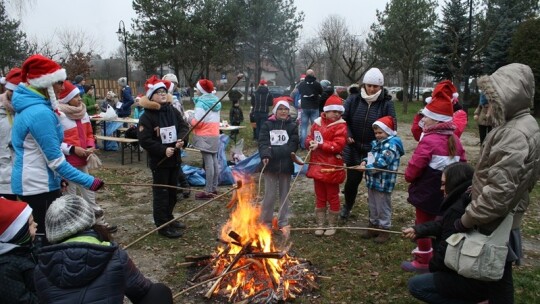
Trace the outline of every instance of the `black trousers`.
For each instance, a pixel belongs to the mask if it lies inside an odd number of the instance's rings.
[[[482,145],[488,133],[491,131],[492,127],[493,126],[479,125],[478,125],[480,141],[481,146]]]
[[[146,295],[139,301],[134,303],[139,304],[158,304],[156,303],[165,304],[172,304],[173,302],[172,293],[171,289],[162,283],[153,283]]]
[[[36,234],[45,236],[45,218],[46,212],[53,201],[60,197],[62,195],[61,190],[55,190],[53,191],[35,195],[25,196],[19,196],[20,200],[27,203],[32,208],[32,212],[34,221],[38,224]]]
[[[351,211],[355,203],[356,197],[358,193],[358,188],[363,178],[364,173],[360,171],[356,170],[347,170],[347,177],[344,188],[344,192],[345,200],[344,207],[349,211]],[[367,152],[358,152],[353,149],[352,153],[360,153],[360,160],[367,157]],[[360,165],[358,164],[348,163],[347,166]]]
[[[165,223],[173,219],[173,211],[176,204],[176,196],[177,190],[172,188],[156,187],[152,187],[153,197],[153,212],[154,222],[156,226],[160,226]],[[162,168],[157,168],[152,171],[153,181],[154,184],[162,184],[174,186],[178,186],[178,178],[180,169],[177,165],[176,167]]]

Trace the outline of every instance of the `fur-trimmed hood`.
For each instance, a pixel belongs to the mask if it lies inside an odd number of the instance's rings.
[[[149,99],[148,97],[144,95],[144,96],[141,97],[139,101],[139,105],[145,109],[152,110],[160,110],[161,106],[162,105],[158,103]],[[172,104],[173,99],[173,95],[171,94],[167,94],[167,103],[171,103]]]
[[[484,92],[492,108],[492,118],[495,126],[499,126],[517,116],[529,112],[533,104],[534,92],[535,88],[534,81],[534,76],[530,67],[523,64],[513,63],[500,68],[492,74],[483,76],[479,78],[478,83],[479,88]]]

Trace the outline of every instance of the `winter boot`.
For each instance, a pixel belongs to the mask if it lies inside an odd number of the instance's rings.
[[[328,223],[329,227],[336,227],[337,225],[338,220],[339,212],[333,211],[329,211],[328,216]],[[327,236],[331,236],[335,234],[336,233],[336,229],[327,229],[324,231],[324,235]]]
[[[364,230],[361,236],[361,238],[365,239],[369,239],[378,237],[379,233],[378,231],[369,230],[369,229],[368,230]],[[368,220],[368,228],[374,228],[376,229],[380,228],[378,226],[371,223],[372,222]]]
[[[340,217],[342,220],[347,220],[349,218],[350,214],[350,209],[345,205],[344,204],[341,208]]]
[[[420,273],[425,273],[429,272],[429,261],[431,260],[433,253],[433,248],[428,251],[420,251],[417,246],[412,252],[413,256],[413,261],[406,261],[402,262],[401,267],[404,271]]]
[[[382,244],[386,242],[390,239],[390,235],[391,236],[389,232],[379,232],[377,237],[375,237],[374,242],[380,244]],[[384,230],[390,230],[387,228],[379,227],[379,229]]]
[[[316,208],[315,213],[316,216],[317,230],[315,230],[315,235],[317,236],[321,236],[325,233],[324,226],[326,219],[326,208]]]

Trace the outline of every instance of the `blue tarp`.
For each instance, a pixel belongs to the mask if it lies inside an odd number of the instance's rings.
[[[106,132],[105,136],[114,136],[113,134],[115,133],[117,129],[121,127],[124,124],[121,122],[105,121],[106,127],[105,125]],[[109,141],[105,141],[104,151],[118,151],[119,147],[117,142]]]

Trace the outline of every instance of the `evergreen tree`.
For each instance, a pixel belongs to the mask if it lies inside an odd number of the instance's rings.
[[[372,47],[375,55],[379,56],[386,65],[394,67],[402,73],[404,91],[406,92],[409,85],[412,81],[413,73],[413,69],[418,66],[422,58],[427,54],[427,50],[430,42],[431,29],[436,19],[435,11],[436,3],[432,0],[393,0],[386,5],[384,12],[377,11],[377,22],[371,26],[372,32],[369,36],[368,44]],[[403,112],[407,113],[408,94],[404,94]]]
[[[512,38],[512,43],[509,52],[511,62],[514,62],[526,64],[531,67],[534,75],[536,84],[535,88],[534,109],[535,116],[538,117],[540,113],[540,85],[538,85],[540,82],[540,35],[537,34],[540,32],[540,18],[536,18],[525,21],[518,26],[514,35]]]
[[[447,0],[442,9],[442,18],[438,23],[434,30],[434,38],[429,58],[427,64],[427,69],[429,74],[435,77],[437,81],[444,79],[454,80],[458,82],[461,80],[467,54],[466,52],[467,40],[468,7],[464,0]]]
[[[8,18],[4,1],[0,1],[0,37],[2,37],[2,43],[0,43],[0,72],[5,75],[10,69],[21,64],[24,59],[28,57],[28,53],[29,45],[26,39],[26,34],[19,30],[20,22]]]

